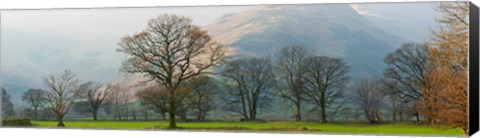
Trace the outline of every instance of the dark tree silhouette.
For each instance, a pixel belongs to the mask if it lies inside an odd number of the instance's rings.
[[[229,62],[224,69],[222,75],[227,78],[233,82],[231,91],[229,91],[230,96],[226,101],[232,106],[228,109],[234,111],[241,113],[246,120],[256,120],[257,111],[259,107],[266,105],[271,94],[271,90],[274,86],[274,75],[272,71],[273,67],[269,58],[251,58],[249,59],[240,59]]]
[[[93,120],[98,120],[97,117],[97,113],[101,106],[102,107],[103,105],[105,100],[108,96],[109,93],[110,95],[110,91],[105,88],[102,90],[101,91],[102,86],[103,85],[97,82],[88,82],[81,85],[80,86],[78,90],[79,95],[87,101],[88,112],[92,113]]]
[[[343,105],[344,102],[338,103],[340,98],[343,96],[343,89],[347,83],[349,79],[348,75],[349,67],[344,63],[342,59],[326,57],[324,56],[320,56],[314,57],[305,60],[307,66],[305,67],[306,75],[305,80],[307,88],[306,94],[316,105],[320,107],[320,123],[326,123],[327,114],[327,110],[335,105],[338,106],[333,109],[340,109],[339,107]]]
[[[45,96],[45,91],[40,89],[28,89],[27,92],[26,90],[22,96],[22,100],[28,103],[33,109],[33,119],[38,119],[38,111],[41,105],[43,105],[44,102],[46,102],[45,99],[44,94]]]
[[[382,84],[381,80],[376,79],[369,77],[364,77],[357,80],[354,85],[353,88],[354,93],[353,94],[355,99],[360,103],[359,105],[361,109],[362,109],[367,120],[371,123],[377,123],[382,121],[380,113],[380,111],[382,104],[382,100],[384,96],[384,94],[382,90]]]
[[[413,105],[417,105],[418,99],[422,97],[422,88],[426,86],[428,82],[425,81],[427,73],[427,52],[428,48],[424,45],[420,44],[414,44],[409,43],[401,45],[403,47],[398,48],[395,52],[388,54],[384,61],[388,65],[384,73],[386,85],[392,92],[397,93],[404,103],[416,103]],[[419,115],[420,111],[415,107],[413,107],[417,121],[421,121]]]
[[[305,83],[303,79],[306,73],[305,70],[306,64],[304,61],[312,56],[313,51],[303,47],[295,45],[285,47],[279,51],[276,55],[276,60],[275,65],[278,76],[277,85],[278,90],[281,94],[281,96],[294,104],[295,110],[296,121],[300,121],[302,115],[301,113],[302,101],[305,101]]]
[[[2,110],[0,111],[2,111],[1,115],[4,117],[5,116],[14,116],[15,114],[14,110],[14,106],[12,102],[11,103],[11,98],[10,96],[2,86],[1,93],[2,98],[1,101],[2,99],[1,103],[2,101],[1,107],[2,105]]]
[[[422,87],[426,84],[425,80],[427,68],[427,47],[423,45],[417,44],[404,44],[394,52],[389,54],[384,60],[387,65],[384,76],[387,78],[387,81],[395,81],[388,83],[393,84],[392,90],[397,93],[400,93],[407,101],[416,100],[422,96]]]

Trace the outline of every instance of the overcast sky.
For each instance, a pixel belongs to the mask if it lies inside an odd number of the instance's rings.
[[[33,87],[41,87],[40,77],[67,69],[72,70],[82,82],[91,80],[103,82],[111,81],[117,75],[120,62],[124,59],[124,55],[115,51],[117,47],[117,43],[122,36],[132,34],[143,30],[148,20],[161,14],[170,13],[187,16],[193,18],[193,24],[201,26],[205,25],[211,22],[217,17],[224,14],[240,12],[255,7],[253,6],[226,6],[222,7],[176,7],[142,8],[78,9],[70,10],[65,9],[47,10],[26,10],[8,11],[2,12],[1,29],[1,72],[4,83],[28,83]]]

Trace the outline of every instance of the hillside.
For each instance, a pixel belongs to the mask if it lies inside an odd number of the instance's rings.
[[[261,7],[237,14],[227,14],[216,19],[215,22],[205,27],[214,38],[219,42],[228,45],[234,52],[235,56],[240,57],[245,57],[266,56],[274,53],[283,47],[289,45],[301,45],[316,50],[317,54],[343,58],[351,68],[351,72],[353,76],[364,75],[372,75],[377,76],[381,75],[384,67],[383,60],[387,53],[391,52],[400,45],[403,40],[378,28],[361,15],[356,12],[350,5],[338,4],[319,4],[317,5],[285,5]]]

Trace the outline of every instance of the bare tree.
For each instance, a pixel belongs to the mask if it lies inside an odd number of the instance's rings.
[[[304,80],[307,88],[306,93],[313,103],[320,107],[320,123],[326,123],[327,113],[328,108],[336,109],[340,109],[339,106],[343,106],[344,102],[340,99],[343,95],[343,90],[348,82],[349,80],[348,73],[350,68],[344,63],[342,59],[326,57],[324,56],[319,56],[307,59],[305,65],[306,76]],[[330,114],[334,114],[339,110],[335,110]],[[338,107],[332,107],[336,105]]]
[[[93,120],[98,120],[97,117],[97,113],[100,108],[101,107],[102,107],[105,100],[107,98],[110,91],[108,91],[105,87],[102,92],[102,84],[101,84],[97,82],[88,82],[81,85],[80,86],[78,91],[79,91],[80,96],[86,100],[87,102],[88,110],[91,114],[92,113]]]
[[[2,86],[1,93],[2,98],[1,100],[2,104],[1,105],[2,108],[1,113],[2,117],[9,116],[14,116],[15,114],[14,110],[14,106],[12,102],[11,103],[11,98],[10,96]]]
[[[45,96],[44,98],[45,92],[46,91],[39,89],[28,89],[27,92],[26,90],[22,96],[22,100],[28,103],[33,109],[33,119],[38,119],[38,110],[40,107],[45,101]]]
[[[50,120],[51,117],[52,119],[55,115],[55,114],[51,109],[47,108],[43,108],[39,110],[40,116],[42,120]]]
[[[409,98],[406,100],[416,100],[422,96],[422,86],[426,85],[426,82],[424,80],[426,76],[427,66],[427,48],[425,45],[415,44],[404,44],[394,52],[389,54],[384,60],[387,65],[385,72],[385,78],[389,79],[389,81],[395,81],[395,85],[394,92],[402,94],[402,97]]]
[[[188,114],[192,107],[191,106],[191,105],[186,102],[183,102],[177,105],[176,115],[180,118],[180,120],[184,121],[188,121]],[[185,91],[188,92],[190,91]]]
[[[381,83],[382,83],[380,80],[369,77],[365,77],[358,80],[357,80],[353,87],[354,93],[353,92],[354,97],[359,103],[360,108],[363,109],[364,114],[367,120],[371,123],[377,123],[381,121],[380,109],[382,109],[380,107],[382,103],[382,98],[384,97],[384,93],[382,91],[382,87]]]
[[[168,107],[168,97],[167,90],[166,90],[158,85],[150,85],[152,86],[148,86],[137,92],[135,95],[140,100],[143,105],[150,105],[154,107],[155,111],[162,115],[162,119],[165,119],[165,114],[167,113]]]
[[[144,101],[142,100],[140,100],[140,110],[144,116],[145,121],[146,120],[149,120],[150,110],[151,108],[152,110],[152,105],[150,105]]]
[[[47,86],[49,90],[45,91],[45,96],[46,100],[50,107],[53,111],[58,122],[57,127],[64,127],[63,119],[70,109],[70,106],[78,95],[77,92],[79,80],[75,79],[75,75],[69,70],[66,70],[61,73],[57,74],[52,74],[48,76],[43,78],[43,83]]]
[[[399,94],[398,94],[393,93],[388,95],[388,98],[391,103],[392,109],[392,121],[395,122],[403,122],[403,116],[407,107],[405,104],[406,104],[401,98]]]
[[[107,99],[108,103],[112,105],[113,107],[113,109],[114,119],[118,118],[120,120],[126,120],[128,119],[129,109],[128,110],[129,105],[128,105],[131,98],[132,98],[130,94],[128,92],[128,88],[126,87],[122,87],[121,84],[117,84],[108,84],[107,85],[104,92],[109,93]]]
[[[419,44],[414,44],[408,43],[403,45],[393,53],[388,54],[384,61],[388,65],[384,73],[387,82],[387,85],[392,92],[400,94],[399,95],[405,103],[415,102],[422,97],[422,88],[429,84],[424,80],[427,76],[428,65],[427,60],[427,53],[428,49],[425,45]],[[420,111],[414,106],[417,121],[421,121],[419,115]]]
[[[276,81],[277,83],[278,90],[281,94],[281,96],[294,104],[295,110],[296,121],[300,121],[302,115],[301,113],[302,101],[304,101],[305,92],[304,88],[306,83],[303,81],[303,77],[305,77],[305,72],[304,67],[306,66],[304,60],[305,60],[311,57],[313,52],[307,48],[295,45],[291,46],[285,47],[279,51],[276,55],[276,59],[275,66],[278,72],[279,80]]]
[[[248,59],[240,59],[229,62],[226,66],[222,74],[225,77],[233,82],[232,87],[234,88],[229,92],[230,96],[227,101],[231,106],[230,110],[235,111],[242,114],[246,120],[256,120],[257,110],[260,107],[268,105],[268,100],[271,95],[271,90],[274,86],[274,75],[272,71],[273,67],[269,58],[252,58]]]
[[[197,120],[202,121],[204,121],[206,116],[208,112],[209,111],[213,109],[213,105],[215,102],[214,97],[219,86],[218,86],[213,78],[212,78],[208,76],[197,76],[188,81],[185,85],[185,87],[189,88],[190,92],[186,99],[187,104],[189,104],[192,108],[196,110],[197,118]]]
[[[153,80],[164,86],[168,90],[169,116],[169,124],[168,128],[176,128],[175,117],[176,105],[182,102],[177,100],[176,92],[179,86],[186,80],[190,78],[204,73],[208,73],[208,69],[220,63],[225,55],[223,47],[216,44],[207,33],[206,31],[200,29],[200,27],[193,25],[191,19],[186,17],[166,14],[150,20],[145,31],[129,36],[123,37],[119,43],[120,47],[118,51],[128,54],[129,58],[123,63],[123,70],[132,73],[143,73],[147,75]]]

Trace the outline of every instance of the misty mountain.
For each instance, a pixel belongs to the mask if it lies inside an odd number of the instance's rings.
[[[438,6],[436,2],[419,2],[411,3],[405,2],[407,3],[375,3],[355,4],[351,4],[354,9],[362,15],[369,21],[379,28],[389,33],[396,35],[409,42],[421,43],[427,40],[432,30],[438,29],[437,21],[436,23],[435,19],[441,15],[433,8]]]
[[[11,96],[14,103],[21,103],[21,95],[30,88],[38,88],[45,89],[46,86],[42,83],[42,78],[53,73],[57,73],[67,69],[72,71],[80,81],[84,82],[89,81],[110,82],[112,78],[118,75],[120,62],[122,58],[121,54],[114,51],[114,47],[110,49],[100,48],[106,44],[97,41],[87,42],[83,41],[83,43],[96,46],[96,49],[88,49],[83,46],[79,40],[71,39],[61,36],[51,35],[44,33],[28,32],[9,29],[3,29],[1,33],[9,35],[2,36],[2,43],[1,51],[2,59],[0,68],[2,85]],[[98,74],[93,76],[89,74]]]
[[[358,13],[349,5],[345,4],[319,4],[317,5],[281,5],[262,7],[236,14],[228,14],[216,19],[215,22],[205,27],[214,38],[221,43],[226,44],[235,51],[234,54],[238,57],[246,57],[267,56],[276,52],[285,46],[292,45],[299,45],[316,50],[317,54],[339,58],[343,58],[351,68],[351,76],[356,77],[366,75],[381,76],[385,66],[383,60],[387,54],[395,50],[404,40],[397,36],[388,33],[377,27],[363,16]]]

